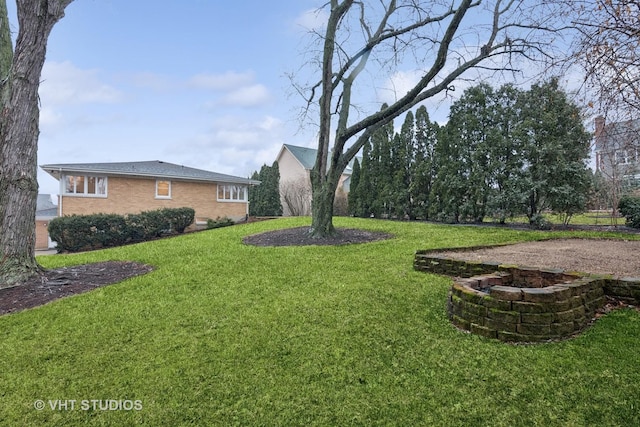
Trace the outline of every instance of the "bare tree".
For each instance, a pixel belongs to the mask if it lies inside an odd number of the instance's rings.
[[[453,83],[471,69],[493,72],[516,72],[518,60],[550,57],[548,45],[542,36],[557,30],[551,21],[555,15],[545,8],[554,6],[546,2],[519,0],[496,0],[486,5],[481,0],[448,0],[424,2],[412,0],[381,0],[375,3],[350,0],[330,0],[325,7],[330,8],[324,34],[315,33],[322,41],[321,78],[304,91],[308,111],[317,106],[319,115],[318,154],[311,176],[313,200],[312,207],[312,236],[319,237],[335,233],[332,220],[335,191],[342,171],[375,131],[423,101],[454,89]],[[406,92],[399,93],[386,109],[378,110],[380,102],[367,113],[362,110],[364,102],[359,105],[355,99],[366,91],[373,92],[380,77],[389,76],[401,64],[405,65],[411,59],[419,73],[417,80]],[[366,66],[373,64],[379,66],[368,74],[374,81],[361,82]]]
[[[288,180],[280,183],[280,189],[281,199],[285,215],[298,216],[308,216],[311,212],[311,192],[307,182],[303,180]]]
[[[0,248],[2,255],[0,259],[0,288],[17,283],[39,272],[40,268],[35,259],[35,214],[38,188],[37,179],[37,145],[39,133],[39,116],[38,91],[42,68],[45,60],[47,40],[53,27],[64,15],[64,10],[74,0],[16,0],[19,29],[14,52],[11,39],[6,0],[0,0],[0,99],[2,111],[0,118]]]
[[[640,107],[640,32],[639,28],[640,0],[570,0],[571,9],[575,10],[574,23],[579,32],[574,48],[576,63],[581,66],[585,75],[586,89],[595,95],[595,102],[601,113],[611,122],[637,117]]]

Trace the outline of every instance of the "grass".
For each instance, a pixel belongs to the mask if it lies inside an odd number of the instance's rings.
[[[640,316],[629,309],[611,313],[573,341],[532,346],[513,346],[463,333],[453,328],[446,318],[445,300],[451,279],[412,271],[414,250],[526,241],[550,237],[544,232],[336,218],[336,225],[393,232],[395,239],[360,245],[263,248],[242,245],[242,236],[278,228],[308,225],[308,218],[267,221],[203,232],[165,240],[82,254],[39,258],[43,266],[52,267],[108,260],[135,260],[157,266],[153,273],[16,314],[0,317],[0,425],[221,425],[319,425],[418,425],[449,426],[462,425],[527,426],[640,425],[640,375],[636,361],[640,348]],[[81,400],[140,400],[141,410],[84,410]],[[611,233],[565,233],[552,236],[619,237]],[[67,400],[67,410],[48,406],[58,400]],[[34,409],[36,399],[46,402],[43,411]]]

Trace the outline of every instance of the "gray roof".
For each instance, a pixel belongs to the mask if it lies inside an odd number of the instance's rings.
[[[56,217],[58,213],[58,209],[56,205],[52,201],[50,194],[38,194],[37,200],[36,213],[36,217]]]
[[[317,150],[309,148],[291,145],[289,144],[284,144],[288,151],[302,164],[305,169],[312,169],[315,163],[317,155]]]
[[[283,144],[284,147],[302,164],[305,169],[309,170],[314,167],[317,155],[317,150],[311,148],[296,146],[288,144]],[[353,158],[348,165],[343,173],[349,175],[347,174],[351,174],[354,160]],[[358,158],[360,163],[362,158]]]
[[[237,183],[253,185],[259,185],[260,181],[198,169],[156,160],[156,161],[129,162],[111,163],[85,163],[63,164],[53,164],[41,165],[40,167],[55,178],[59,180],[62,174],[74,173],[81,174],[101,174],[109,176],[129,176],[163,178],[168,179],[198,181],[215,182],[235,184]]]

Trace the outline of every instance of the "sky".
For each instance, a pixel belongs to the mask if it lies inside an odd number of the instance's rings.
[[[283,143],[315,148],[316,128],[298,117],[305,100],[292,88],[289,75],[304,78],[301,74],[310,70],[309,29],[320,27],[326,16],[316,10],[325,0],[245,0],[238,2],[215,0],[190,0],[160,2],[153,0],[76,0],[67,7],[65,16],[54,28],[50,37],[39,90],[41,106],[38,164],[145,161],[158,160],[247,178],[264,164],[272,165]],[[376,111],[383,102],[389,102],[390,86],[405,91],[419,77],[415,70],[398,67],[387,82],[381,84],[373,98]],[[38,169],[39,193],[57,194],[60,186],[55,179]],[[446,122],[449,102],[434,100],[428,108],[432,121]],[[15,3],[9,0],[10,20],[15,13]],[[14,15],[11,29],[17,34],[18,26]]]
[[[245,1],[193,0],[163,2],[144,0],[76,0],[67,7],[65,16],[54,28],[50,37],[39,90],[41,106],[38,164],[160,160],[247,178],[264,164],[273,164],[283,143],[313,147],[314,133],[301,130],[297,112],[302,104],[301,98],[293,93],[287,75],[300,68],[302,39],[317,16],[311,12],[321,3],[307,0]],[[41,193],[58,194],[58,181],[39,169],[38,178]],[[9,0],[10,16],[16,5]],[[11,30],[18,29],[14,18]]]

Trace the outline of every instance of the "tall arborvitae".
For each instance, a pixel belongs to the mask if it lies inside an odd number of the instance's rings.
[[[252,216],[278,216],[282,215],[282,208],[279,191],[279,167],[277,161],[270,167],[265,164],[262,166],[260,172],[254,172],[251,179],[262,181],[260,185],[250,188],[249,193],[249,214]]]
[[[353,164],[351,178],[350,187],[350,191],[348,195],[348,211],[349,215],[358,217],[362,216],[362,201],[361,201],[359,188],[361,171],[360,163],[356,157]]]
[[[425,106],[422,106],[417,109],[415,116],[415,131],[414,160],[411,170],[411,182],[409,190],[409,196],[412,202],[412,216],[416,218],[429,219],[428,210],[429,198],[435,177],[437,166],[434,156],[434,149],[437,141],[439,129],[437,123],[431,123]]]

